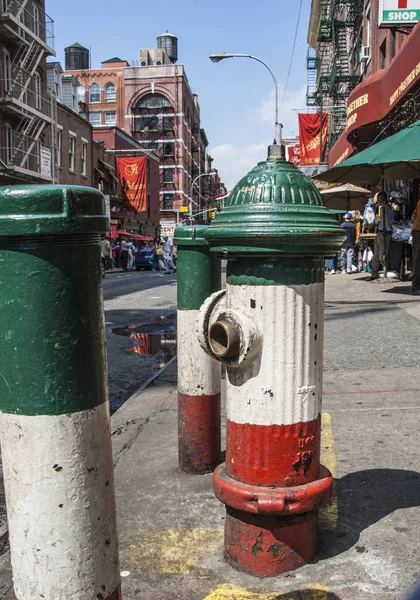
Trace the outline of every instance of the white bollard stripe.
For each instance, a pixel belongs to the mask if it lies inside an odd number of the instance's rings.
[[[231,309],[243,310],[253,318],[262,336],[262,351],[259,359],[243,363],[239,368],[228,368],[227,417],[231,422],[261,425],[286,425],[317,420],[321,410],[322,390],[324,311],[324,283],[291,286],[279,285],[260,286],[227,285],[227,304]]]
[[[43,597],[49,600],[85,600],[89,598],[112,598],[119,586],[117,535],[115,525],[115,508],[113,496],[113,472],[109,414],[109,404],[107,402],[89,410],[54,416],[26,416],[0,413],[0,430],[15,593],[19,600],[32,600]]]
[[[211,395],[220,393],[220,372],[221,368],[220,363],[206,354],[198,343],[196,322],[197,320],[198,310],[179,310],[177,315],[178,341],[177,355],[178,365],[178,390],[180,394],[194,396]]]

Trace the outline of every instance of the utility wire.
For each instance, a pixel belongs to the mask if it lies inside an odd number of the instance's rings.
[[[299,27],[302,8],[303,0],[300,0],[299,10],[298,15],[292,50],[286,81],[284,89],[282,98],[280,104],[280,108],[282,105],[284,100],[288,85],[290,75],[293,61],[295,48],[297,37]]]

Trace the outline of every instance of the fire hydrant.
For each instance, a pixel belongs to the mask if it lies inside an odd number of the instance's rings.
[[[212,356],[226,364],[227,376],[226,405],[226,461],[214,471],[214,487],[217,498],[226,505],[225,540],[225,559],[235,567],[257,576],[274,576],[294,569],[313,559],[316,552],[318,508],[330,499],[332,487],[332,475],[320,462],[320,446],[324,313],[324,257],[333,255],[343,242],[343,231],[331,213],[324,207],[318,190],[297,168],[282,158],[280,146],[270,146],[268,161],[260,163],[243,178],[232,191],[223,210],[204,234],[214,253],[227,260],[226,291],[211,295],[201,307],[197,323],[200,345]]]

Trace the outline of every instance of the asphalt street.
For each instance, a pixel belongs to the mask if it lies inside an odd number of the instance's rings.
[[[119,270],[106,273],[103,283],[105,316],[108,360],[108,373],[111,410],[115,411],[137,390],[158,373],[175,352],[176,302],[176,275],[167,275],[150,271],[124,272]]]

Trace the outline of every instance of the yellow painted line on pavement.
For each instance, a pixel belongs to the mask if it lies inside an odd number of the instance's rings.
[[[198,528],[171,528],[169,529],[155,529],[151,531],[143,530],[125,532],[120,535],[120,558],[121,568],[137,572],[145,572],[157,574],[165,573],[170,574],[195,574],[199,576],[207,576],[207,570],[198,566],[205,555],[215,555],[223,552],[224,529]]]
[[[334,446],[334,439],[331,415],[328,413],[323,413],[322,416],[321,443],[321,463],[330,470],[330,471],[335,479],[337,474],[336,456]],[[329,503],[321,508],[319,512],[319,528],[326,530],[334,530],[337,528],[338,520],[338,504],[337,497],[333,489],[333,495]]]
[[[303,589],[283,593],[275,592],[264,593],[260,592],[252,592],[231,584],[224,584],[219,586],[203,599],[206,600],[327,600],[328,596],[328,588],[317,584],[313,585],[308,585]]]

